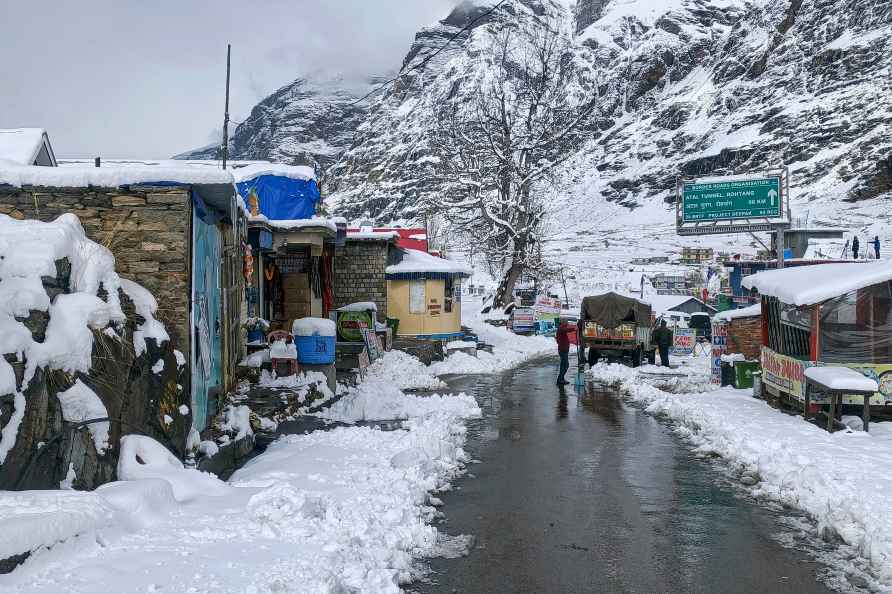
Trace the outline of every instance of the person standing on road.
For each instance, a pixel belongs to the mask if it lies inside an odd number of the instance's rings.
[[[661,320],[660,325],[652,334],[652,341],[656,343],[659,349],[661,364],[662,366],[669,367],[669,354],[673,341],[673,333],[667,326],[666,320]]]
[[[857,260],[858,258],[858,254],[860,245],[859,240],[857,236],[853,237],[852,246],[853,259]]]
[[[576,332],[576,326],[572,325],[566,320],[561,320],[556,332],[555,336],[558,348],[558,352],[560,359],[560,364],[558,377],[556,382],[559,387],[570,383],[565,380],[565,375],[569,368],[570,334]]]
[[[876,259],[879,260],[880,258],[880,241],[878,236],[875,236],[874,240],[871,242],[873,245]]]

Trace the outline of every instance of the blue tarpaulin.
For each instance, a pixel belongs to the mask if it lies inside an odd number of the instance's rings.
[[[267,174],[246,180],[237,184],[238,191],[245,201],[250,212],[252,208],[252,194],[256,196],[260,213],[264,215],[271,220],[282,220],[305,219],[311,218],[315,214],[316,204],[320,198],[320,193],[316,182],[312,180],[295,179],[287,177]]]

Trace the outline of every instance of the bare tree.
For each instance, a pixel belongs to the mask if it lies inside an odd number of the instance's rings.
[[[535,186],[548,180],[558,165],[573,155],[581,140],[581,127],[596,106],[597,95],[594,84],[584,78],[589,71],[578,69],[570,34],[540,21],[541,26],[509,26],[491,37],[481,53],[489,62],[461,82],[475,89],[470,97],[448,100],[438,111],[438,128],[433,144],[440,161],[444,192],[427,197],[474,250],[485,256],[488,265],[498,268],[501,278],[494,305],[503,306],[509,302],[516,282],[525,272],[534,277],[546,270],[540,246],[547,208],[542,194]]]

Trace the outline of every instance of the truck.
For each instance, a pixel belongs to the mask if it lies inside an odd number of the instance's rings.
[[[579,367],[583,366],[586,360],[584,354],[587,347],[589,365],[594,365],[601,357],[629,359],[633,367],[638,367],[645,358],[653,365],[655,358],[655,345],[650,344],[653,320],[651,305],[636,299],[610,292],[602,295],[584,297],[581,305],[578,325],[579,343]]]

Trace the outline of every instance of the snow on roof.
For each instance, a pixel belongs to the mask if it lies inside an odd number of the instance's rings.
[[[296,166],[274,163],[265,163],[261,164],[253,164],[235,169],[231,172],[236,183],[251,179],[265,175],[271,175],[285,177],[292,179],[303,180],[316,180],[314,168],[306,166]]]
[[[17,129],[0,129],[0,160],[10,161],[22,165],[32,165],[44,144],[45,130],[41,128],[19,128]]]
[[[292,230],[296,231],[305,228],[322,227],[336,233],[337,229],[336,225],[332,219],[321,217],[314,217],[307,219],[277,220],[270,220],[263,214],[249,217],[249,222],[263,222],[276,229],[285,230]]]
[[[717,321],[729,321],[740,318],[761,316],[761,304],[756,304],[744,308],[728,310],[716,314],[713,319]]]
[[[391,231],[386,232],[364,231],[352,232],[348,230],[346,237],[350,240],[379,241],[391,241],[399,238],[399,233]]]
[[[869,263],[836,263],[794,267],[761,272],[744,278],[741,284],[748,289],[755,289],[762,295],[777,297],[782,302],[794,305],[807,305],[819,303],[875,284],[892,281],[892,262],[881,261]]]
[[[658,315],[682,304],[694,298],[692,296],[676,295],[653,295],[645,298],[644,300],[650,304],[654,313]]]
[[[413,249],[404,249],[402,259],[399,263],[388,266],[385,270],[385,274],[418,273],[435,272],[471,275],[471,270],[466,266],[458,262],[436,257],[422,251]]]
[[[349,304],[337,309],[337,311],[347,312],[360,311],[377,311],[377,305],[373,302],[358,302]]]
[[[806,378],[810,379],[832,390],[849,390],[857,392],[875,392],[879,389],[876,381],[850,368],[844,367],[814,366],[806,368],[805,373]]]
[[[4,184],[20,187],[25,185],[44,187],[86,187],[90,186],[114,188],[127,185],[150,184],[160,182],[170,182],[186,184],[233,184],[232,170],[225,170],[208,167],[174,167],[138,165],[123,167],[52,167],[24,166],[8,160],[0,160],[0,185]]]

